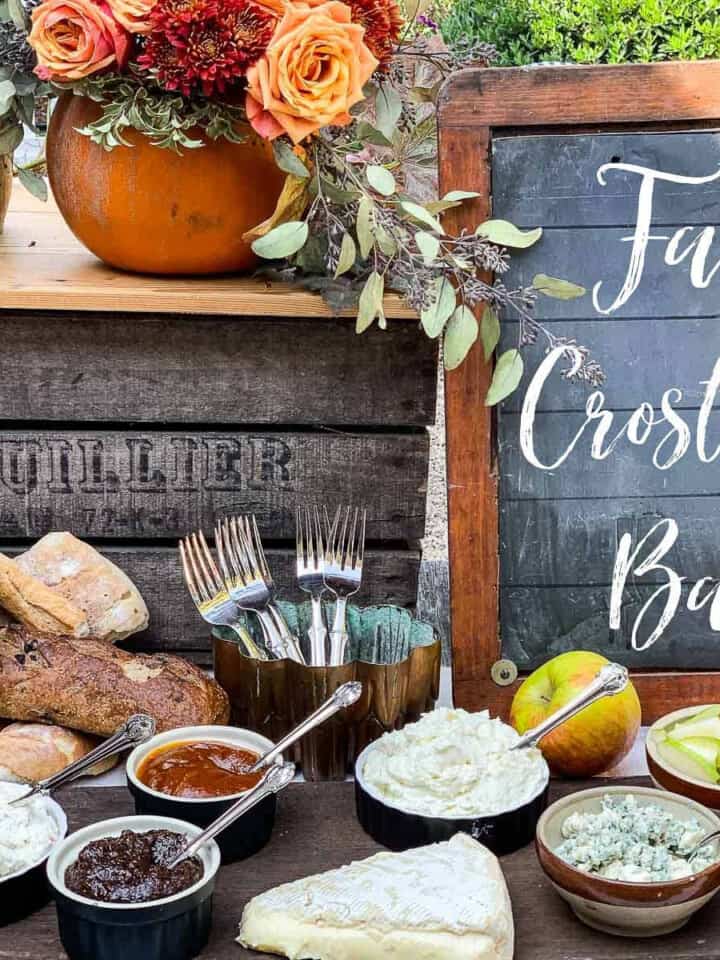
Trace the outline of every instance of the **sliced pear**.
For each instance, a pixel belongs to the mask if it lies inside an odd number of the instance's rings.
[[[669,737],[658,745],[658,753],[668,765],[682,774],[698,780],[715,784],[720,782],[717,763],[720,750],[720,744],[713,738],[693,737],[681,740]]]
[[[706,707],[691,718],[686,718],[685,722],[690,719],[697,721],[720,716],[720,703]]]
[[[720,716],[710,716],[701,719],[697,718],[692,718],[677,724],[667,733],[675,740],[685,740],[688,738],[710,738],[720,741]]]

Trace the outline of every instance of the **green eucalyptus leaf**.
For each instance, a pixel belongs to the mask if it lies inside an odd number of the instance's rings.
[[[461,201],[450,201],[442,199],[441,200],[431,201],[424,204],[425,209],[430,213],[434,215],[459,206],[461,205]]]
[[[11,20],[10,10],[9,5],[9,0],[0,0],[0,22],[7,22]]]
[[[359,140],[363,141],[372,145],[388,147],[392,146],[392,140],[386,136],[381,131],[365,121],[360,121],[357,125],[356,131]]]
[[[434,282],[429,306],[421,312],[421,324],[427,336],[433,339],[440,335],[446,323],[456,308],[456,290],[446,277],[438,277]]]
[[[451,202],[462,201],[466,199],[470,199],[479,197],[480,193],[473,191],[454,190],[448,192],[442,197],[442,201],[447,201]]]
[[[486,221],[478,226],[475,232],[480,237],[500,246],[521,249],[529,248],[539,240],[543,232],[541,227],[527,231],[521,230],[506,220],[495,219]]]
[[[16,90],[15,84],[9,79],[0,80],[0,116],[6,114],[10,109],[15,98]]]
[[[363,196],[358,205],[358,211],[356,227],[356,231],[360,249],[361,258],[365,260],[374,246],[375,239],[373,228],[373,212],[372,203],[367,196]]]
[[[18,168],[18,178],[22,185],[36,198],[44,202],[48,200],[48,188],[45,179],[34,171],[26,170],[22,168]]]
[[[346,233],[343,236],[337,267],[334,276],[337,278],[352,268],[355,262],[356,256],[356,246],[354,241],[350,234]]]
[[[518,349],[513,348],[504,352],[498,359],[494,372],[492,381],[485,400],[485,406],[491,406],[495,405],[504,399],[514,391],[520,383],[523,372],[523,359]]]
[[[425,265],[428,266],[432,264],[438,255],[440,248],[440,240],[434,235],[425,231],[417,231],[414,236],[415,242],[423,257]]]
[[[304,245],[308,238],[309,229],[307,223],[303,221],[289,221],[274,228],[263,236],[255,240],[252,244],[253,251],[259,256],[268,259],[278,259],[288,257],[298,252]]]
[[[10,125],[0,129],[0,155],[12,154],[23,140],[23,129],[21,125],[14,122]]]
[[[300,178],[308,178],[310,174],[309,170],[299,157],[294,153],[292,148],[288,142],[281,139],[276,139],[273,144],[273,148],[276,164],[282,171]]]
[[[21,30],[28,32],[30,25],[30,19],[21,0],[8,0],[8,11],[12,22]]]
[[[583,296],[587,292],[584,287],[565,280],[548,276],[544,274],[538,274],[533,278],[532,287],[546,295],[553,298],[565,300],[575,299]]]
[[[460,305],[453,313],[446,327],[443,344],[444,367],[448,370],[453,370],[461,364],[477,339],[479,330],[477,320],[472,311],[466,305]]]
[[[357,190],[345,190],[328,180],[320,178],[320,188],[322,193],[326,198],[334,203],[342,204],[344,205],[355,202],[362,196],[361,192]]]
[[[384,323],[383,299],[384,289],[384,277],[374,271],[367,280],[360,295],[356,325],[356,332],[360,334],[370,327],[377,316],[382,327]]]
[[[389,257],[394,257],[397,253],[397,244],[391,235],[381,226],[376,227],[376,243],[382,253]]]
[[[439,234],[443,234],[444,231],[439,221],[422,206],[412,201],[404,200],[400,202],[400,206],[403,211],[417,221],[429,227]]]
[[[384,167],[379,165],[368,165],[366,169],[366,177],[368,182],[373,189],[384,196],[390,196],[396,191],[396,186],[395,179],[392,173]]]
[[[488,360],[496,348],[500,338],[500,323],[496,312],[488,303],[484,308],[481,318],[480,330],[485,359]]]
[[[402,112],[402,101],[399,93],[395,86],[385,83],[380,86],[375,100],[376,116],[376,128],[391,142],[398,121]]]

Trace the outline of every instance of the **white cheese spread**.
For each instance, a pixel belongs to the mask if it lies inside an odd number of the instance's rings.
[[[461,709],[439,708],[401,730],[385,734],[368,751],[361,773],[362,779],[371,792],[389,804],[407,812],[436,817],[469,818],[491,816],[520,807],[541,793],[549,778],[548,767],[540,751],[533,747],[510,752],[519,735],[513,728],[498,719],[491,719],[488,712],[470,713]]]
[[[702,871],[719,859],[713,843],[702,849],[690,862],[678,855],[689,851],[708,832],[696,819],[678,820],[668,810],[656,804],[639,804],[633,795],[606,795],[602,801],[602,810],[597,813],[576,812],[568,816],[561,829],[564,841],[554,852],[573,867],[608,879],[633,882],[660,882],[682,878]]]
[[[27,785],[8,782],[0,782],[0,879],[38,863],[59,837],[59,827],[48,806],[45,798],[37,795],[27,801],[12,806],[8,805],[9,801],[27,792]]]

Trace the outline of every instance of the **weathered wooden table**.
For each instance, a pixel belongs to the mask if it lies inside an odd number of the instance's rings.
[[[424,534],[428,455],[427,425],[435,418],[437,347],[425,337],[397,296],[386,298],[389,327],[356,336],[351,318],[333,319],[319,297],[277,284],[239,278],[182,279],[137,277],[106,268],[78,245],[52,204],[43,205],[17,187],[0,246],[0,549],[12,553],[50,530],[65,529],[96,544],[135,580],[150,608],[150,630],[129,642],[135,650],[169,649],[209,663],[209,636],[182,585],[174,545],[178,537],[199,527],[211,533],[216,517],[242,512],[256,512],[282,594],[294,599],[294,513],[297,502],[364,503],[368,508],[369,551],[360,603],[415,604],[420,556],[417,542]]]
[[[214,903],[214,923],[210,943],[200,956],[205,960],[247,960],[265,955],[245,951],[234,942],[243,906],[250,897],[277,884],[332,868],[370,855],[382,849],[360,828],[354,813],[353,785],[348,783],[292,784],[279,800],[279,817],[270,844],[251,860],[220,868]],[[516,960],[680,960],[716,960],[720,953],[720,911],[712,900],[684,929],[664,938],[637,940],[616,938],[591,930],[576,920],[542,873],[531,845],[501,860],[513,903],[516,932]],[[0,960],[58,960],[64,956],[59,942],[54,908],[50,905],[31,917],[0,930]],[[104,818],[133,813],[130,794],[122,788],[77,788],[67,788],[60,796],[73,830]],[[551,800],[566,792],[593,786],[593,782],[553,784]],[[644,778],[617,782],[645,784]]]

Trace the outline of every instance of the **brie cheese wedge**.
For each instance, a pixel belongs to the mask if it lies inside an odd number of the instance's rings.
[[[238,941],[247,948],[286,956],[292,960],[462,960],[513,960],[514,933],[510,899],[498,860],[490,851],[464,833],[458,833],[449,841],[399,853],[382,852],[371,857],[331,871],[281,885],[250,900],[243,913]]]

